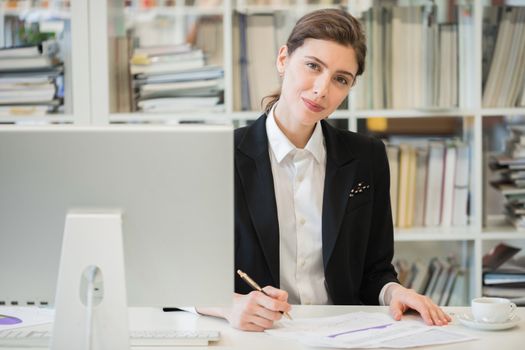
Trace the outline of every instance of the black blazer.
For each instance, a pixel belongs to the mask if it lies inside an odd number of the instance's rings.
[[[326,121],[321,121],[327,152],[322,219],[322,249],[326,286],[329,295],[334,304],[362,304],[377,305],[380,291],[385,284],[392,281],[397,282],[396,273],[391,263],[393,255],[393,228],[389,192],[390,182],[388,162],[384,145],[380,140],[332,127]],[[235,268],[243,270],[262,286],[270,285],[279,287],[279,227],[266,128],[266,114],[250,126],[235,130]],[[249,293],[251,289],[237,276],[235,280],[235,292],[243,294]],[[350,193],[359,188],[363,188],[362,192]]]

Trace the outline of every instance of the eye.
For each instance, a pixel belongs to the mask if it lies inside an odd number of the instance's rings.
[[[347,79],[341,76],[337,76],[339,77],[336,77],[336,81],[342,85],[348,85],[349,83]]]
[[[306,65],[310,68],[317,71],[320,70],[320,66],[316,63],[312,62],[307,62]]]

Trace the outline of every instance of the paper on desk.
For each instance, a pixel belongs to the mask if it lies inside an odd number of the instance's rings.
[[[54,310],[50,309],[35,307],[0,307],[0,318],[8,318],[22,320],[19,323],[5,324],[0,323],[0,332],[5,330],[25,327],[49,323],[53,322],[54,316]]]
[[[475,339],[440,328],[440,332],[435,332],[436,327],[427,326],[418,321],[405,320],[401,321],[394,321],[390,316],[380,313],[358,312],[332,317],[286,320],[280,321],[274,329],[265,331],[272,335],[296,339],[307,345],[314,346],[346,348],[370,348],[383,347],[402,348],[465,341]]]

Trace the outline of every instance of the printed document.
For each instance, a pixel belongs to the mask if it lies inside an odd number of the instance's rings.
[[[403,348],[441,344],[466,341],[476,339],[456,332],[450,331],[445,327],[426,326],[422,321],[409,320],[395,321],[388,315],[380,313],[362,312],[356,312],[338,316],[330,317],[295,319],[291,321],[283,319],[277,323],[275,328],[265,331],[271,335],[295,339],[300,341],[306,345],[313,346],[345,348],[376,348],[380,347],[397,348]]]
[[[54,319],[54,310],[50,309],[35,307],[0,307],[0,332],[6,330],[31,326],[49,323],[52,323]]]

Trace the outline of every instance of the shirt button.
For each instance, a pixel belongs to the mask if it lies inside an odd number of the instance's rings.
[[[298,176],[297,179],[297,180],[299,183],[303,181],[304,178],[302,176]]]
[[[299,224],[300,222],[300,224],[302,227],[305,223],[305,219],[303,218],[301,218]]]
[[[300,266],[303,267],[305,266],[305,260],[300,260]]]

